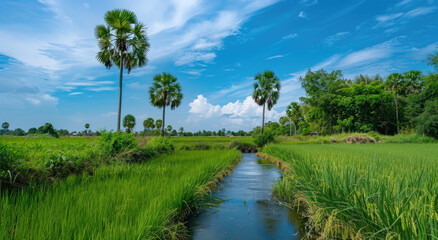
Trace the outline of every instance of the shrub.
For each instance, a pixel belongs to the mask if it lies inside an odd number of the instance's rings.
[[[345,143],[350,144],[357,144],[370,143],[374,143],[378,142],[372,137],[366,137],[357,135],[353,135],[346,138],[344,139]]]
[[[129,134],[121,132],[111,132],[113,131],[108,132],[104,130],[103,132],[102,130],[101,136],[99,139],[99,143],[104,151],[106,153],[110,153],[108,154],[113,155],[117,154],[134,149],[138,146],[138,144],[136,140],[132,134]]]
[[[240,151],[245,152],[253,152],[257,150],[257,146],[255,144],[248,142],[240,142],[236,140],[234,140],[229,144],[228,148],[231,149],[236,148]]]
[[[205,143],[196,143],[194,147],[195,150],[207,150],[211,149],[211,145],[209,145]]]
[[[7,145],[0,142],[0,177],[3,177],[7,175],[8,169],[9,171],[14,163],[15,155],[14,149],[11,149],[13,148],[7,146]]]
[[[428,101],[425,106],[424,112],[419,116],[416,118],[417,124],[416,128],[417,128],[418,133],[431,137],[438,139],[438,99],[437,99],[433,101]]]
[[[258,147],[263,147],[265,145],[274,141],[274,134],[271,132],[266,132],[262,134],[257,136],[254,141]]]
[[[165,137],[153,137],[149,142],[147,146],[154,150],[155,151],[160,154],[173,152],[175,149],[174,145],[170,139]]]

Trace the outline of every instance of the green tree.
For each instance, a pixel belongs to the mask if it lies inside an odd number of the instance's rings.
[[[171,110],[173,110],[180,105],[182,100],[183,96],[180,85],[177,81],[177,78],[168,73],[163,72],[162,74],[157,74],[153,79],[153,83],[149,91],[150,97],[150,101],[152,105],[163,109],[162,120],[161,136],[164,136],[165,116],[165,110],[166,106],[170,106]]]
[[[279,98],[280,94],[280,81],[273,71],[267,70],[263,73],[258,73],[255,77],[254,89],[252,97],[259,106],[263,106],[263,112],[261,130],[261,134],[263,134],[264,128],[265,109],[266,103],[269,111],[270,111],[277,102]]]
[[[307,112],[306,119],[309,123],[309,127],[311,131],[317,131],[323,134],[331,133],[334,125],[340,114],[338,110],[337,105],[334,101],[337,98],[339,90],[348,86],[347,81],[343,77],[342,72],[338,70],[329,73],[323,69],[314,72],[309,69],[305,76],[300,78],[301,85],[306,92],[306,96],[299,99],[310,108]]]
[[[168,125],[166,129],[169,135],[170,138],[170,134],[172,130],[173,129],[171,125]]]
[[[183,136],[184,134],[184,129],[185,128],[181,127],[180,126],[179,131],[180,136]]]
[[[387,89],[393,92],[394,96],[395,110],[396,119],[397,133],[399,133],[399,119],[398,98],[397,98],[399,94],[401,87],[401,86],[403,83],[403,78],[402,74],[398,73],[394,73],[388,76],[386,81]]]
[[[18,136],[22,136],[26,135],[26,133],[23,129],[19,128],[18,128],[14,130],[13,135]]]
[[[45,123],[44,125],[39,127],[38,130],[39,133],[44,134],[49,134],[55,137],[58,137],[58,135],[56,131],[51,123]]]
[[[155,127],[158,129],[162,129],[161,128],[163,124],[162,120],[158,119],[157,119],[155,123]]]
[[[147,128],[148,131],[149,130],[153,130],[151,129],[155,128],[154,119],[152,118],[146,118],[148,119],[144,120],[143,125],[145,129],[145,133]]]
[[[145,25],[138,21],[136,16],[133,12],[126,10],[117,9],[106,12],[105,17],[104,17],[106,25],[96,25],[95,34],[98,40],[99,50],[96,57],[98,61],[104,64],[107,69],[110,69],[114,64],[120,69],[119,84],[119,98],[118,117],[117,130],[120,131],[121,113],[122,89],[122,81],[124,68],[130,73],[133,68],[145,66],[148,61],[146,54],[149,49],[149,45],[146,33],[146,29]]]
[[[417,129],[418,133],[426,135],[438,139],[438,99],[436,99],[426,102],[425,107],[423,113],[419,115],[416,119],[417,123]]]
[[[302,110],[300,106],[297,102],[292,102],[287,108],[286,112],[287,116],[292,124],[294,125],[294,136],[296,135],[297,129],[297,124],[301,121],[303,117]],[[290,136],[291,134],[291,128],[290,130]]]
[[[431,54],[429,55],[427,60],[428,60],[429,65],[433,66],[438,72],[438,52],[434,54]]]
[[[3,124],[2,122],[2,127],[4,130],[8,130],[9,126],[9,123],[8,122],[4,122]]]
[[[38,128],[31,128],[28,130],[28,134],[36,134],[38,130],[36,129]]]
[[[123,126],[124,128],[125,126],[127,133],[131,133],[134,127],[135,127],[136,121],[134,116],[130,114],[129,114],[125,116],[123,120]]]
[[[89,135],[88,132],[89,127],[90,129],[90,124],[88,123],[85,124],[85,129],[86,129],[84,133],[86,134],[84,135]]]

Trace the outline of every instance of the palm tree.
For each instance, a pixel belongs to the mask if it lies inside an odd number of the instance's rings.
[[[146,131],[146,129],[153,129],[155,127],[153,118],[149,118],[145,120],[144,119],[143,125],[145,129],[145,133]]]
[[[130,114],[129,114],[125,116],[123,120],[123,127],[125,127],[127,132],[127,133],[131,133],[133,128],[135,127],[136,121],[134,116]]]
[[[90,125],[89,123],[86,123],[85,126],[86,129],[84,133],[86,135],[88,135],[88,131],[87,130],[89,129]]]
[[[163,72],[162,74],[158,74],[153,78],[153,82],[152,86],[149,91],[150,96],[150,100],[152,105],[163,109],[163,115],[161,129],[161,136],[164,136],[165,116],[165,107],[170,105],[171,109],[172,110],[179,106],[183,97],[181,90],[180,84],[177,82],[177,78],[168,73]]]
[[[300,105],[299,106],[297,102],[292,102],[287,108],[286,112],[287,116],[288,117],[291,124],[290,127],[290,136],[291,134],[291,129],[292,123],[294,126],[294,137],[296,134],[296,128],[298,123],[302,118],[302,111]]]
[[[169,139],[170,138],[170,134],[173,128],[171,125],[168,125],[166,129],[169,135]]]
[[[155,127],[158,129],[161,129],[162,123],[163,123],[162,120],[158,119],[157,119],[155,123]]]
[[[399,132],[399,121],[398,102],[398,96],[400,89],[400,85],[404,84],[403,83],[403,75],[399,73],[393,73],[387,77],[386,84],[388,90],[392,91],[394,94],[394,98],[396,113],[396,119],[397,135]]]
[[[262,120],[261,133],[263,134],[264,129],[265,107],[267,103],[269,112],[277,102],[279,98],[280,92],[280,81],[273,71],[267,70],[262,74],[260,73],[256,75],[254,79],[257,81],[254,85],[254,91],[252,96],[255,101],[259,106],[263,106],[263,113]]]
[[[145,25],[138,21],[136,16],[133,12],[126,10],[117,9],[106,12],[105,17],[106,25],[100,25],[96,26],[95,33],[98,43],[100,51],[96,55],[97,60],[105,65],[108,70],[114,65],[120,68],[119,87],[119,99],[118,116],[117,131],[120,131],[121,114],[122,86],[123,70],[125,67],[129,74],[131,70],[137,67],[142,67],[146,65],[148,61],[146,54],[149,49],[149,45],[145,30]]]

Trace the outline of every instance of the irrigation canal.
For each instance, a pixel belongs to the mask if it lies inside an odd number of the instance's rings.
[[[241,163],[237,166],[230,176],[226,177],[223,182],[219,185],[217,190],[212,193],[214,197],[222,198],[225,201],[218,207],[205,210],[200,214],[192,217],[189,223],[192,236],[192,240],[211,240],[218,239],[237,240],[249,239],[253,240],[284,239],[299,239],[298,226],[299,221],[295,213],[286,207],[279,204],[273,200],[271,188],[273,184],[281,178],[281,171],[273,165],[264,163],[252,153],[244,153]]]

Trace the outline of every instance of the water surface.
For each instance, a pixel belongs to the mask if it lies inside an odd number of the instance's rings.
[[[273,184],[281,178],[281,173],[273,164],[262,164],[258,163],[259,158],[252,153],[244,153],[241,163],[237,166],[230,176],[226,177],[223,182],[219,185],[218,190],[214,191],[212,196],[222,198],[225,202],[217,208],[209,209],[194,217],[190,220],[189,225],[192,235],[192,240],[203,240],[218,239],[237,240],[249,239],[253,240],[270,239],[299,239],[297,226],[295,218],[296,215],[286,207],[280,205],[273,200],[271,188]]]

